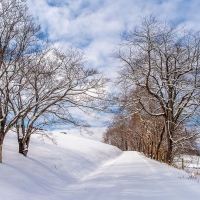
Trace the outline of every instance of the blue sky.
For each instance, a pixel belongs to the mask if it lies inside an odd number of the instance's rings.
[[[89,67],[93,67],[97,68],[111,78],[117,77],[115,70],[117,68],[117,64],[113,58],[112,54],[114,50],[120,42],[120,33],[129,30],[141,21],[141,17],[145,15],[152,14],[157,15],[160,20],[175,20],[179,23],[189,28],[200,30],[200,19],[199,15],[200,9],[200,0],[28,0],[29,11],[47,33],[50,39],[55,45],[60,46],[64,49],[71,47],[75,47],[80,49],[85,52],[85,57],[87,61],[86,65]],[[108,120],[108,117],[104,117],[100,120],[96,120],[89,119],[92,125],[103,130],[103,122]]]

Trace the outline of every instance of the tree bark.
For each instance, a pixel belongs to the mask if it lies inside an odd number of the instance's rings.
[[[23,151],[22,152],[25,157],[27,156],[28,152],[29,145],[30,141],[30,136],[31,136],[30,134],[22,144],[22,147]]]
[[[125,150],[128,151],[128,143],[126,138],[125,145]]]
[[[166,161],[169,165],[170,164],[172,163],[172,156],[173,142],[170,137],[168,133],[167,136],[168,146],[167,150]]]
[[[164,132],[165,131],[165,127],[164,126],[160,135],[159,143],[158,143],[156,151],[156,158],[158,161],[159,157],[159,152],[161,144],[162,144]]]
[[[24,147],[23,142],[23,138],[18,138],[19,152],[19,153],[23,154],[23,145]]]
[[[0,163],[2,163],[2,144],[0,144]]]
[[[151,156],[150,156],[152,160],[153,156],[153,141],[151,141]]]
[[[2,153],[3,143],[5,135],[4,129],[5,127],[5,122],[2,120],[0,123],[0,163],[2,163]]]

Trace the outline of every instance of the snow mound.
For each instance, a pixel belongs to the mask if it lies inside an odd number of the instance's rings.
[[[16,134],[12,133],[8,133],[6,136],[3,148],[3,164],[0,164],[0,190],[5,192],[1,192],[1,198],[5,200],[8,199],[44,199],[45,196],[47,200],[52,195],[62,192],[69,184],[73,184],[87,176],[103,164],[112,159],[113,159],[122,154],[122,151],[117,148],[100,142],[64,134],[56,134],[57,146],[50,141],[41,141],[34,135],[32,136],[29,150],[28,157],[24,157],[18,153],[18,147]]]

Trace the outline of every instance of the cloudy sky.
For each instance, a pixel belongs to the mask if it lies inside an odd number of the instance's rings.
[[[97,68],[111,78],[115,77],[116,75],[115,69],[117,68],[117,64],[111,54],[120,42],[120,33],[129,30],[141,21],[141,17],[152,13],[162,20],[176,20],[178,23],[183,24],[192,29],[200,29],[200,19],[199,15],[200,11],[200,0],[28,0],[29,11],[41,25],[43,30],[46,32],[50,40],[55,44],[65,49],[72,47],[80,48],[84,53],[87,60],[86,66]],[[101,132],[106,129],[103,127],[103,122],[107,120],[105,116],[98,120],[89,119],[94,130]]]

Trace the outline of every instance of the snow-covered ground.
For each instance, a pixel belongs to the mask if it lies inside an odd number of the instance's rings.
[[[180,155],[180,156],[174,159],[175,164],[180,168],[182,168],[182,165],[184,165],[184,169],[189,173],[196,173],[200,174],[200,156],[190,155]]]
[[[30,150],[27,158],[17,153],[18,146],[15,134],[10,133],[6,136],[3,151],[3,164],[0,164],[0,190],[1,192],[0,199],[5,200],[60,200],[64,199],[75,200],[129,200],[141,200],[145,199],[154,200],[183,200],[187,199],[194,200],[200,199],[200,184],[193,180],[188,179],[188,175],[184,172],[144,157],[136,152],[123,152],[116,148],[93,140],[57,133],[57,146],[48,141],[43,142],[39,140],[35,136],[31,138]]]

